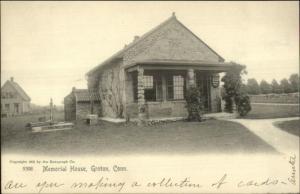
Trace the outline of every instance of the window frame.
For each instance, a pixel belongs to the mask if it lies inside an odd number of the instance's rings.
[[[166,100],[169,101],[181,101],[185,100],[186,88],[186,77],[182,74],[178,73],[174,73],[172,74],[168,74],[166,77]],[[182,88],[182,98],[176,98],[175,100],[175,91],[179,91],[174,89],[176,88]],[[174,82],[174,78],[177,77],[183,78],[182,79],[182,84],[178,85],[175,86],[175,83],[181,83],[179,82]],[[170,90],[169,92],[170,87],[172,90],[172,99],[170,96]],[[172,83],[170,84],[169,80],[170,81],[171,79]],[[178,79],[177,81],[179,81]]]
[[[157,72],[148,72],[143,75],[144,79],[143,78],[144,92],[144,98],[146,102],[159,102],[163,101],[163,88],[162,79],[163,79],[161,74]],[[138,102],[138,74],[133,72],[132,77],[133,94],[133,98],[134,102]],[[150,84],[145,84],[145,77],[149,77],[147,76],[152,77],[152,88],[149,88],[146,86]],[[146,93],[148,89],[148,92],[151,91],[154,93],[153,99],[146,99]]]

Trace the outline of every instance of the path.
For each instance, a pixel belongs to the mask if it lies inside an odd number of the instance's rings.
[[[254,120],[246,119],[227,119],[234,122],[238,122],[246,127],[252,132],[261,138],[266,142],[272,146],[278,151],[285,154],[298,154],[299,150],[299,137],[286,132],[273,125],[274,122],[281,121],[297,120],[300,117],[292,117],[288,118],[268,119],[258,119]]]
[[[250,104],[259,105],[264,105],[279,106],[299,106],[299,104],[297,103],[252,103]]]

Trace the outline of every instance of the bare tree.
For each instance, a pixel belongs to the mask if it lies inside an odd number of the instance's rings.
[[[124,106],[122,98],[123,84],[121,81],[121,70],[120,66],[116,66],[116,68],[113,68],[106,71],[101,79],[99,89],[100,95],[102,102],[106,102],[108,106],[112,109],[115,114],[117,118],[123,118]]]

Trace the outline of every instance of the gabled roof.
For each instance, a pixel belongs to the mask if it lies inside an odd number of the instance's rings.
[[[75,96],[76,97],[76,101],[81,102],[90,102],[92,100],[96,102],[99,102],[101,99],[99,93],[95,91],[90,91],[87,89],[73,89],[72,92]]]
[[[13,87],[20,96],[26,101],[30,101],[31,99],[22,88],[19,84],[11,79],[12,80],[7,80],[3,86],[2,85],[1,92],[2,90],[3,89],[5,85],[9,85]]]
[[[126,51],[142,41],[147,37],[169,23],[170,22],[174,20],[187,30],[201,42],[210,50],[217,55],[220,59],[220,61],[224,62],[225,61],[223,57],[222,57],[216,52],[211,48],[203,41],[190,30],[179,21],[176,17],[174,13],[173,12],[172,16],[165,21],[140,37],[135,41],[132,42],[128,45],[113,55],[103,62],[92,69],[88,72],[86,74],[87,76],[92,74],[93,73],[97,70],[103,67],[110,62],[118,58],[121,58],[125,51]]]

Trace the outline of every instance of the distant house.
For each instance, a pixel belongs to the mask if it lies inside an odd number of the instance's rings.
[[[183,117],[187,116],[187,111],[185,107],[185,95],[186,89],[192,86],[196,86],[200,89],[206,112],[221,112],[221,100],[219,83],[220,81],[219,73],[225,72],[231,67],[231,63],[226,62],[223,58],[180,22],[173,13],[170,18],[142,36],[135,36],[133,42],[124,46],[124,48],[94,68],[89,71],[86,75],[88,82],[88,88],[99,93],[101,97],[101,114],[105,117],[120,117],[145,119],[159,117]]]
[[[14,81],[13,77],[11,77],[11,79],[6,81],[2,87],[1,88],[1,116],[4,117],[19,115],[30,111],[30,103],[31,99],[21,87],[19,84]]]
[[[64,98],[64,102],[65,120],[68,121],[86,119],[87,115],[92,113],[95,114],[99,114],[100,112],[100,98],[99,93],[91,91],[87,89],[77,89],[73,87],[71,93]]]

